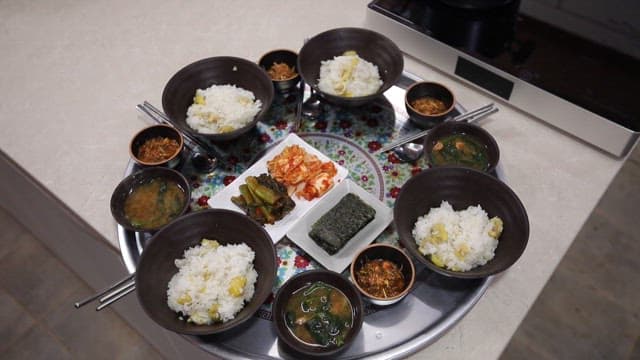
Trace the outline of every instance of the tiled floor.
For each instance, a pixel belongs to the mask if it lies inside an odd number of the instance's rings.
[[[160,359],[161,357],[138,333],[127,325],[116,313],[109,309],[97,313],[92,305],[76,310],[72,304],[76,301],[88,295],[92,290],[6,212],[0,207],[0,292],[0,358],[5,359]]]
[[[521,359],[640,359],[640,256],[640,228],[636,208],[640,203],[640,148],[637,148],[616,178],[527,316],[502,356],[502,360]],[[108,309],[98,313],[90,306],[76,310],[71,304],[92,291],[84,283],[7,213],[0,207],[0,321],[0,359],[157,359],[161,356],[137,333],[112,311]]]
[[[640,147],[637,147],[609,188],[579,234],[577,238],[526,317],[502,356],[502,360],[527,359],[640,359],[640,256],[640,172]]]

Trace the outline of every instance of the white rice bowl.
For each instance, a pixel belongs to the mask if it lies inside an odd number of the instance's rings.
[[[203,239],[202,243],[186,250],[183,258],[174,261],[179,270],[169,282],[167,291],[168,305],[172,310],[183,314],[187,321],[200,325],[218,322],[226,322],[235,318],[235,316],[253,296],[258,275],[252,264],[256,254],[247,244],[237,244],[219,245],[216,241]]]
[[[255,98],[253,92],[236,86],[228,85],[213,85],[206,89],[197,89],[194,98],[194,103],[188,108],[186,122],[193,129],[202,134],[216,134],[228,132],[239,129],[250,123],[261,109],[262,105],[261,101]]]
[[[498,238],[502,232],[503,224],[501,218],[495,217],[490,219],[480,205],[470,206],[466,210],[455,211],[447,201],[443,201],[439,207],[431,209],[426,215],[419,217],[414,226],[412,233],[420,253],[430,258],[433,263],[440,267],[445,267],[450,270],[463,272],[485,264],[493,258],[498,244]]]
[[[349,97],[358,97],[371,95],[376,93],[383,84],[377,66],[361,58],[353,51],[348,51],[343,55],[337,56],[330,60],[321,61],[320,74],[318,84],[319,89],[325,93],[338,96]]]

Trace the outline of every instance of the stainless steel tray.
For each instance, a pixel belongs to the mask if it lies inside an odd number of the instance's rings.
[[[300,135],[318,148],[333,152],[330,156],[348,167],[353,164],[349,177],[393,207],[394,193],[411,174],[426,167],[423,160],[410,164],[396,162],[392,155],[382,154],[376,157],[369,155],[375,147],[389,143],[401,136],[418,131],[408,119],[404,106],[404,90],[419,78],[405,72],[398,82],[377,103],[362,109],[336,109],[327,104],[322,104],[322,114],[314,119],[306,118]],[[441,276],[416,263],[417,278],[415,287],[407,297],[395,305],[383,308],[367,303],[364,324],[354,343],[336,357],[342,359],[369,358],[378,359],[401,358],[420,350],[435,341],[456,324],[476,303],[484,293],[493,278],[462,280]],[[221,155],[222,165],[211,174],[195,175],[188,163],[188,153],[183,156],[184,165],[181,170],[198,185],[192,196],[192,208],[197,211],[199,197],[211,195],[224,186],[220,179],[231,179],[250,165],[256,156],[283,137],[294,123],[296,94],[278,95],[270,119],[258,125],[256,132],[247,135],[245,150],[240,151],[240,144],[225,149],[215,148]],[[262,359],[295,358],[280,348],[267,303],[256,316],[240,327],[219,335],[203,337],[186,336],[189,340],[206,351],[224,358],[235,359],[245,358]],[[129,272],[133,273],[146,242],[152,234],[130,232],[118,225],[118,238],[122,257]],[[392,225],[375,241],[384,242],[398,241]],[[297,247],[285,238],[276,245],[288,251]],[[138,165],[130,160],[124,175],[139,170]],[[253,140],[256,136],[264,141],[258,144]],[[462,113],[463,109],[458,103],[456,111]],[[498,177],[503,172],[498,167]]]

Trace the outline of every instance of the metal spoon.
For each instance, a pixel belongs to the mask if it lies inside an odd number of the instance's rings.
[[[310,85],[310,95],[307,100],[303,102],[302,107],[302,114],[310,118],[314,119],[319,117],[322,112],[322,105],[318,96]]]
[[[399,159],[405,162],[414,162],[421,158],[424,154],[424,147],[422,144],[409,142],[395,148],[394,153]],[[471,123],[484,118],[498,111],[498,107],[494,107],[489,111],[484,112],[477,115],[468,119],[462,120]]]

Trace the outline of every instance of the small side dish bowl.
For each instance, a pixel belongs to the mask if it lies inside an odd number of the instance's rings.
[[[499,273],[507,269],[519,259],[526,247],[529,235],[529,221],[525,208],[515,193],[502,181],[484,172],[462,167],[440,167],[425,170],[407,181],[401,189],[394,206],[394,223],[399,235],[400,242],[415,259],[437,273],[450,277],[471,279],[482,278]],[[471,206],[480,205],[490,218],[496,216],[500,217],[504,224],[502,233],[498,238],[498,244],[493,258],[485,264],[466,271],[454,271],[438,266],[420,252],[413,234],[413,229],[418,218],[426,214],[433,208],[439,207],[443,201],[447,201],[457,212]]]
[[[273,101],[274,93],[272,81],[264,70],[255,63],[248,60],[236,57],[221,56],[208,58],[189,64],[177,72],[166,84],[162,94],[162,104],[165,114],[174,121],[180,129],[193,136],[204,138],[213,142],[222,142],[235,139],[249,131],[266,115]],[[252,92],[257,100],[261,100],[261,109],[248,124],[232,131],[210,134],[201,133],[190,127],[186,122],[187,110],[193,103],[197,89],[206,89],[213,85],[233,85]]]
[[[311,270],[296,275],[291,278],[282,285],[276,294],[272,309],[274,325],[275,325],[279,340],[286,344],[285,349],[291,350],[306,357],[309,356],[316,357],[333,355],[345,349],[352,343],[362,326],[364,315],[364,308],[361,296],[356,287],[346,278],[335,272],[324,270]],[[341,346],[334,345],[322,346],[309,344],[297,338],[289,328],[287,324],[287,317],[293,315],[288,315],[287,307],[287,303],[292,297],[299,290],[317,282],[321,282],[337,289],[345,295],[351,305],[352,311],[352,325]]]
[[[110,207],[112,215],[117,222],[126,229],[133,231],[140,231],[153,232],[186,213],[189,209],[190,197],[190,188],[187,179],[180,173],[174,170],[163,167],[147,167],[124,178],[115,188],[110,201]],[[127,216],[126,201],[134,192],[143,187],[150,187],[144,190],[148,194],[141,196],[140,201],[144,201],[143,206],[136,206],[133,211],[144,211],[144,213]],[[152,182],[160,187],[164,186],[166,196],[177,195],[176,200],[172,197],[169,204],[165,203],[169,208],[157,209],[157,193],[151,193]],[[135,220],[134,217],[146,218],[156,210],[160,213],[168,215],[161,220],[154,220],[150,222]]]
[[[171,126],[158,124],[159,125],[152,125],[141,130],[132,137],[129,148],[130,155],[135,162],[143,166],[165,166],[170,168],[174,168],[181,162],[180,155],[184,146],[184,139],[180,132]]]
[[[439,83],[422,81],[415,83],[408,88],[405,94],[405,106],[411,120],[417,125],[422,128],[430,128],[444,121],[451,113],[455,106],[455,96],[451,90],[445,86]],[[416,105],[417,100],[420,105]]]
[[[397,247],[392,245],[379,243],[380,244],[373,244],[365,248],[355,256],[350,268],[350,274],[352,281],[364,297],[370,302],[376,305],[383,306],[391,305],[396,303],[403,299],[411,290],[415,281],[415,268],[411,259],[404,251]],[[361,284],[361,271],[363,267],[367,262],[377,260],[390,261],[402,275],[404,282],[403,290],[397,294],[389,297],[371,293],[365,284]],[[384,268],[386,264],[381,262],[380,266]],[[385,274],[391,270],[385,269]],[[375,272],[376,276],[380,273]],[[372,271],[369,275],[373,275]]]
[[[325,99],[334,104],[347,107],[355,107],[363,105],[373,100],[381,95],[395,83],[402,73],[404,64],[402,52],[395,43],[383,35],[367,29],[351,27],[347,28],[337,28],[320,33],[307,41],[300,50],[298,58],[298,69],[304,81]],[[365,96],[353,97],[346,97],[329,94],[320,90],[318,86],[318,81],[320,77],[320,69],[322,61],[330,60],[337,56],[343,55],[347,51],[355,51],[359,57],[377,66],[382,83],[381,87],[373,94]]]
[[[440,124],[432,128],[424,139],[424,150],[426,161],[430,167],[449,166],[453,165],[473,168],[477,170],[484,171],[488,173],[492,173],[498,164],[500,156],[498,144],[491,134],[480,126],[462,121],[457,122],[449,121]]]
[[[250,319],[272,292],[277,269],[275,248],[271,238],[259,224],[242,214],[233,211],[220,209],[207,209],[185,215],[158,231],[149,241],[142,254],[137,267],[135,280],[139,302],[148,316],[158,324],[166,329],[182,334],[199,335],[211,335],[232,329]],[[167,290],[169,281],[179,271],[174,262],[178,259],[183,258],[185,250],[199,244],[203,238],[216,240],[220,245],[237,244],[243,243],[249,246],[255,254],[253,264],[258,276],[253,297],[232,319],[226,322],[207,325],[199,325],[179,319],[179,314],[170,309],[167,303]]]
[[[272,80],[276,91],[285,92],[289,91],[297,85],[300,80],[300,76],[297,67],[298,54],[292,50],[282,49],[267,52],[258,60],[258,65],[264,69]],[[288,70],[292,70],[293,74],[286,71],[282,72],[281,69]]]

